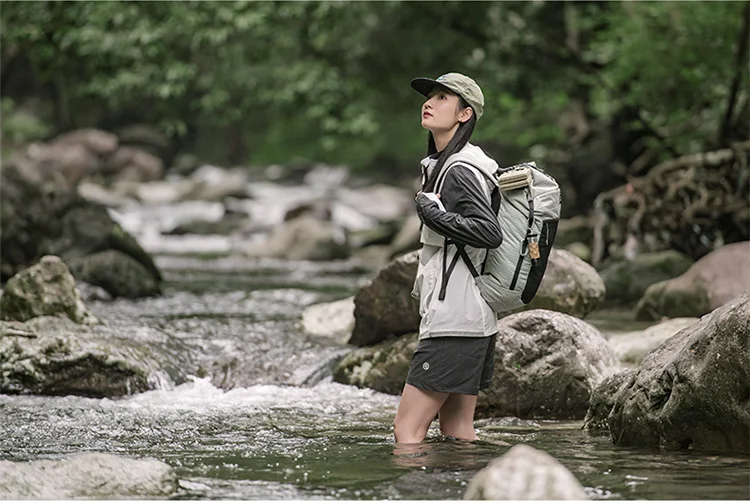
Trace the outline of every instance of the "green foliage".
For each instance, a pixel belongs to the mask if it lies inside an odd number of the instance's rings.
[[[221,141],[227,130],[238,131],[252,158],[235,161],[265,163],[304,158],[367,166],[374,160],[391,159],[395,171],[402,161],[411,164],[424,150],[425,135],[418,124],[421,98],[408,87],[414,76],[435,76],[448,71],[463,71],[478,79],[486,94],[486,112],[474,137],[507,153],[504,163],[560,145],[572,134],[566,117],[581,103],[588,122],[606,121],[625,106],[636,108],[642,120],[667,139],[663,146],[685,154],[714,146],[736,69],[736,47],[742,27],[744,3],[665,2],[587,3],[559,2],[202,2],[4,2],[0,13],[0,41],[4,63],[21,56],[29,61],[40,89],[52,89],[57,110],[70,110],[72,126],[88,126],[85,111],[98,111],[98,123],[149,122],[186,141],[198,131],[211,131]],[[747,103],[746,76],[739,101]]]
[[[11,98],[3,97],[0,101],[0,125],[2,129],[2,140],[14,144],[20,144],[42,139],[46,137],[51,131],[51,127],[34,115],[24,111],[19,111]]]

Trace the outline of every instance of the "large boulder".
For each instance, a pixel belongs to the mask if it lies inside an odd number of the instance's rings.
[[[583,419],[587,411],[592,390],[607,376],[619,370],[620,365],[613,351],[599,331],[589,324],[571,316],[546,310],[532,310],[508,316],[499,321],[499,330],[495,353],[495,362],[491,388],[479,393],[477,409],[483,416],[515,416],[521,418],[531,417],[565,419]]]
[[[674,278],[686,272],[694,262],[691,258],[679,252],[672,250],[659,252],[647,253],[639,255],[632,261],[622,260],[609,265],[600,272],[606,287],[606,302],[627,304],[636,302],[641,298],[648,287],[653,284]]]
[[[620,333],[610,333],[607,340],[621,361],[635,364],[639,364],[647,353],[657,348],[672,336],[681,330],[697,322],[700,319],[692,317],[680,317],[682,318],[669,319],[649,327],[644,330]]]
[[[161,281],[161,274],[151,258],[140,246],[135,239],[114,222],[104,206],[87,201],[74,191],[35,185],[21,178],[11,167],[3,169],[0,194],[0,281],[5,281],[16,273],[34,264],[45,255],[56,255],[69,265],[81,258],[108,250],[118,251],[141,264],[158,285]]]
[[[585,500],[586,496],[583,486],[569,470],[548,453],[522,444],[513,447],[501,457],[494,459],[471,479],[464,496],[464,500]]]
[[[394,340],[385,341],[373,346],[358,349],[346,355],[336,367],[333,375],[334,381],[345,384],[354,385],[363,388],[371,388],[380,392],[397,395],[403,391],[412,355],[418,344],[418,333],[404,335]]]
[[[0,394],[76,395],[94,397],[115,397],[154,389],[163,379],[160,371],[165,365],[153,355],[150,347],[120,336],[104,325],[86,326],[78,325],[66,318],[43,316],[34,318],[25,323],[0,321]]]
[[[598,307],[605,296],[605,285],[597,271],[570,251],[553,248],[550,254],[548,265],[538,291],[532,302],[525,306],[523,310],[544,309],[561,312],[580,318],[584,318]]]
[[[704,317],[697,323],[684,329],[646,356],[634,376],[618,394],[608,420],[613,440],[618,444],[750,453],[750,365],[750,295],[746,292]]]
[[[617,395],[630,381],[634,375],[635,369],[627,369],[607,377],[594,389],[591,395],[589,408],[584,419],[583,429],[592,434],[609,435],[609,429],[608,418],[614,406]]]
[[[41,259],[40,263],[18,273],[8,281],[0,298],[0,317],[5,320],[14,320],[23,322],[38,316],[51,315],[62,315],[79,324],[96,324],[100,321],[84,304],[79,293],[76,288],[76,282],[64,262],[56,256],[46,256]]]
[[[680,277],[650,285],[640,300],[636,309],[636,318],[640,320],[657,320],[662,317],[699,317],[717,308],[750,288],[750,240],[726,245],[708,254],[696,262]]]
[[[414,251],[397,258],[377,273],[373,280],[359,290],[354,299],[355,307],[354,311],[355,323],[349,343],[358,346],[372,345],[392,336],[397,336],[418,330],[420,322],[418,300],[411,296],[419,259],[418,251]]]
[[[175,471],[167,464],[152,458],[136,459],[101,453],[83,453],[70,456],[62,460],[39,460],[27,462],[0,461],[0,499],[9,500],[126,499],[141,498],[167,498],[178,490],[178,481]]]

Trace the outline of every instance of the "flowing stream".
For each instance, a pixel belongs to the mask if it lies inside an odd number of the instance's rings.
[[[180,342],[175,351],[175,366],[183,365],[176,356],[187,348],[199,358],[204,378],[185,372],[186,380],[176,386],[166,378],[162,389],[114,400],[73,397],[0,396],[0,459],[23,461],[91,451],[158,458],[174,467],[181,481],[177,499],[460,499],[472,475],[519,441],[547,451],[569,468],[595,499],[750,499],[750,462],[747,457],[683,451],[677,452],[615,447],[607,437],[592,437],[581,431],[579,423],[509,419],[483,419],[476,422],[481,442],[469,443],[442,440],[433,426],[425,443],[407,452],[394,449],[391,424],[399,398],[335,383],[330,380],[330,365],[347,351],[346,346],[333,340],[308,337],[300,327],[300,314],[307,305],[348,297],[372,275],[349,262],[319,263],[243,259],[229,257],[207,258],[161,256],[156,259],[166,278],[165,296],[157,299],[89,303],[107,324],[138,340],[154,330]]]

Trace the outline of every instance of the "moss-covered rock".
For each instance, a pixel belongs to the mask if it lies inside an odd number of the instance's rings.
[[[75,280],[64,262],[56,256],[44,256],[38,264],[18,273],[8,281],[0,299],[0,317],[5,320],[25,321],[38,316],[49,315],[53,316],[58,315],[65,316],[78,324],[96,324],[100,321],[84,304],[76,287]]]
[[[418,334],[414,333],[395,339],[384,341],[374,346],[358,349],[345,356],[335,369],[333,377],[336,382],[369,388],[382,392],[392,394],[400,394],[404,387],[412,355],[418,345]]]
[[[165,369],[179,364],[167,361],[148,345],[140,344],[118,335],[105,325],[87,326],[78,325],[66,318],[43,316],[31,319],[25,323],[0,321],[0,394],[75,395],[91,397],[115,397],[155,389],[166,377]],[[178,369],[174,377],[175,381],[182,376]]]
[[[693,263],[691,258],[677,251],[669,250],[667,251],[641,254],[632,261],[623,260],[612,264],[603,269],[600,274],[605,283],[606,289],[606,296],[605,303],[615,303],[626,304],[635,303],[639,300],[650,285],[677,277],[687,271]]]

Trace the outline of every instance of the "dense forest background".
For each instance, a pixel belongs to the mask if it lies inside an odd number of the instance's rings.
[[[31,141],[48,138],[70,129],[92,127],[115,131],[128,124],[152,124],[171,139],[170,156],[188,152],[214,164],[260,166],[272,163],[326,162],[346,164],[357,172],[374,177],[414,176],[413,165],[425,150],[425,135],[418,122],[421,99],[409,86],[410,78],[459,71],[473,76],[484,90],[487,108],[473,139],[506,165],[531,157],[548,167],[561,167],[578,193],[572,201],[580,213],[601,190],[618,185],[663,160],[722,147],[749,137],[748,54],[750,3],[744,2],[55,2],[2,2],[0,25],[3,150]]]

